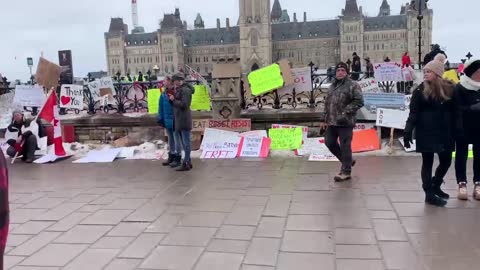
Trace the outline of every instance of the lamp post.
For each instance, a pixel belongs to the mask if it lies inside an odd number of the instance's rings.
[[[34,77],[32,71],[33,63],[33,59],[32,57],[28,57],[27,60],[27,64],[29,68],[30,72],[30,77],[31,83],[33,86],[34,82]]]
[[[420,68],[422,67],[422,22],[424,18],[423,11],[425,9],[427,9],[427,4],[429,0],[415,0],[412,2],[414,9],[417,9],[418,13],[417,19],[418,21],[418,58],[419,69]]]

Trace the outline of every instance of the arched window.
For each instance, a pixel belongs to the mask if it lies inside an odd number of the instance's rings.
[[[254,63],[252,66],[251,71],[254,71],[259,69],[259,67],[257,63]]]

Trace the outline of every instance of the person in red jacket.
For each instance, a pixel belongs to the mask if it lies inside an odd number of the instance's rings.
[[[408,52],[405,52],[404,56],[402,58],[402,69],[406,67],[411,66],[411,59]]]

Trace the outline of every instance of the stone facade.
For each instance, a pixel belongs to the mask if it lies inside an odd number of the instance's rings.
[[[280,1],[276,0],[270,13],[270,1],[239,0],[239,18],[237,26],[231,26],[228,18],[224,28],[218,19],[216,28],[205,29],[203,20],[199,14],[193,23],[195,29],[189,29],[186,22],[182,21],[178,8],[171,14],[166,14],[160,24],[159,30],[152,33],[142,33],[128,34],[128,28],[120,18],[112,18],[109,30],[105,35],[106,53],[109,73],[133,74],[144,73],[158,65],[160,74],[172,73],[183,68],[185,64],[204,75],[210,74],[215,63],[237,62],[241,64],[243,73],[262,67],[280,59],[287,59],[292,62],[294,67],[306,66],[311,61],[320,68],[326,68],[340,61],[347,61],[355,51],[362,58],[369,56],[373,62],[382,62],[386,56],[395,61],[400,61],[403,54],[408,51],[414,60],[418,54],[418,13],[412,3],[402,6],[400,15],[391,15],[390,6],[387,0],[377,0],[380,6],[377,17],[368,17],[364,15],[362,7],[358,7],[356,0],[348,0],[338,19],[318,21],[308,21],[306,12],[302,21],[298,21],[295,13],[291,23],[287,11],[281,9]],[[428,9],[424,11],[422,35],[422,48],[423,56],[427,53],[432,42],[432,27],[433,11]]]

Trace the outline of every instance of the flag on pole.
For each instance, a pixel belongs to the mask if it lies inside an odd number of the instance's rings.
[[[58,111],[57,98],[55,93],[52,89],[49,94],[46,101],[39,114],[38,113],[38,118],[44,119],[46,121],[52,124],[54,128],[54,154],[57,156],[65,156],[66,153],[63,147],[62,135],[61,128]]]

